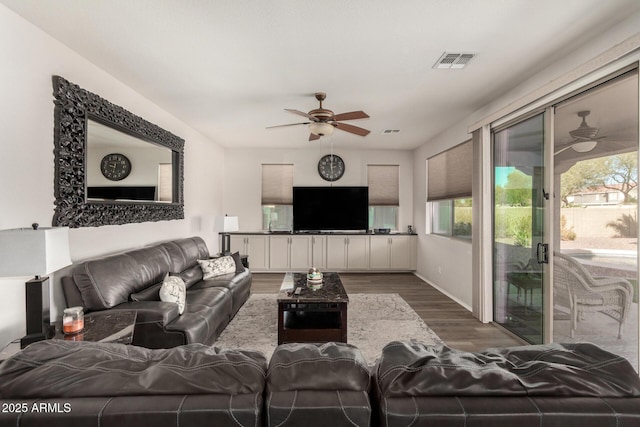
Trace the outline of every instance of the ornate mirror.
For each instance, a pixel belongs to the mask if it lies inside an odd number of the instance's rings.
[[[52,225],[74,227],[109,225],[184,218],[183,188],[184,164],[183,154],[184,140],[80,87],[58,76],[53,76],[55,106],[54,130],[55,154],[55,212]]]

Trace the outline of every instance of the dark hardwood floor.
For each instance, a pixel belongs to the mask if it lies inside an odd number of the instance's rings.
[[[405,273],[341,273],[340,277],[348,293],[397,293],[410,305],[432,330],[451,347],[467,351],[479,351],[489,347],[510,346],[521,345],[522,343],[492,324],[484,324],[475,319],[470,312],[413,274]],[[252,293],[274,293],[279,291],[284,273],[253,273]]]

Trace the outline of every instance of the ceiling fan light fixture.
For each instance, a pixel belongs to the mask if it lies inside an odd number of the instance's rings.
[[[323,136],[330,135],[332,134],[334,130],[334,126],[328,123],[324,122],[319,122],[317,123],[311,123],[309,126],[310,133],[311,133],[318,136]]]
[[[586,141],[582,141],[574,143],[571,146],[572,149],[577,152],[582,153],[588,152],[594,149],[597,144],[597,141],[593,140],[588,140]]]

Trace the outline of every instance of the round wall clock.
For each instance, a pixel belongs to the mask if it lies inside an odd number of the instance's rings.
[[[342,158],[336,155],[328,154],[321,158],[318,164],[318,173],[324,180],[329,181],[336,181],[342,177],[345,171],[345,164]]]
[[[127,177],[131,171],[131,161],[125,156],[118,153],[112,153],[104,156],[101,162],[101,173],[108,179],[114,181],[118,181]]]

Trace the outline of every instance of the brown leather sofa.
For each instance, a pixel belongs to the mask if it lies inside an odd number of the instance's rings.
[[[262,424],[263,398],[267,361],[262,353],[247,351],[219,350],[199,343],[168,349],[153,349],[117,344],[48,340],[32,344],[0,365],[0,426],[76,426],[127,427],[152,426],[156,427],[221,426],[258,426]]]
[[[559,427],[574,426],[587,427],[640,426],[640,381],[638,375],[627,360],[588,343],[558,344],[492,349],[477,353],[462,352],[442,346],[433,346],[404,342],[392,342],[385,347],[374,369],[372,395],[376,406],[377,424],[385,427],[402,426],[478,426]]]
[[[236,272],[205,280],[197,260],[210,258],[209,251],[204,241],[199,237],[191,237],[163,243],[87,261],[74,267],[71,275],[61,279],[67,305],[84,307],[85,312],[104,310],[135,310],[137,314],[133,344],[149,348],[166,348],[195,343],[212,344],[250,295],[252,275],[238,260]],[[185,309],[183,315],[179,315],[177,304],[160,301],[159,292],[163,279],[167,273],[180,276],[187,286]]]

